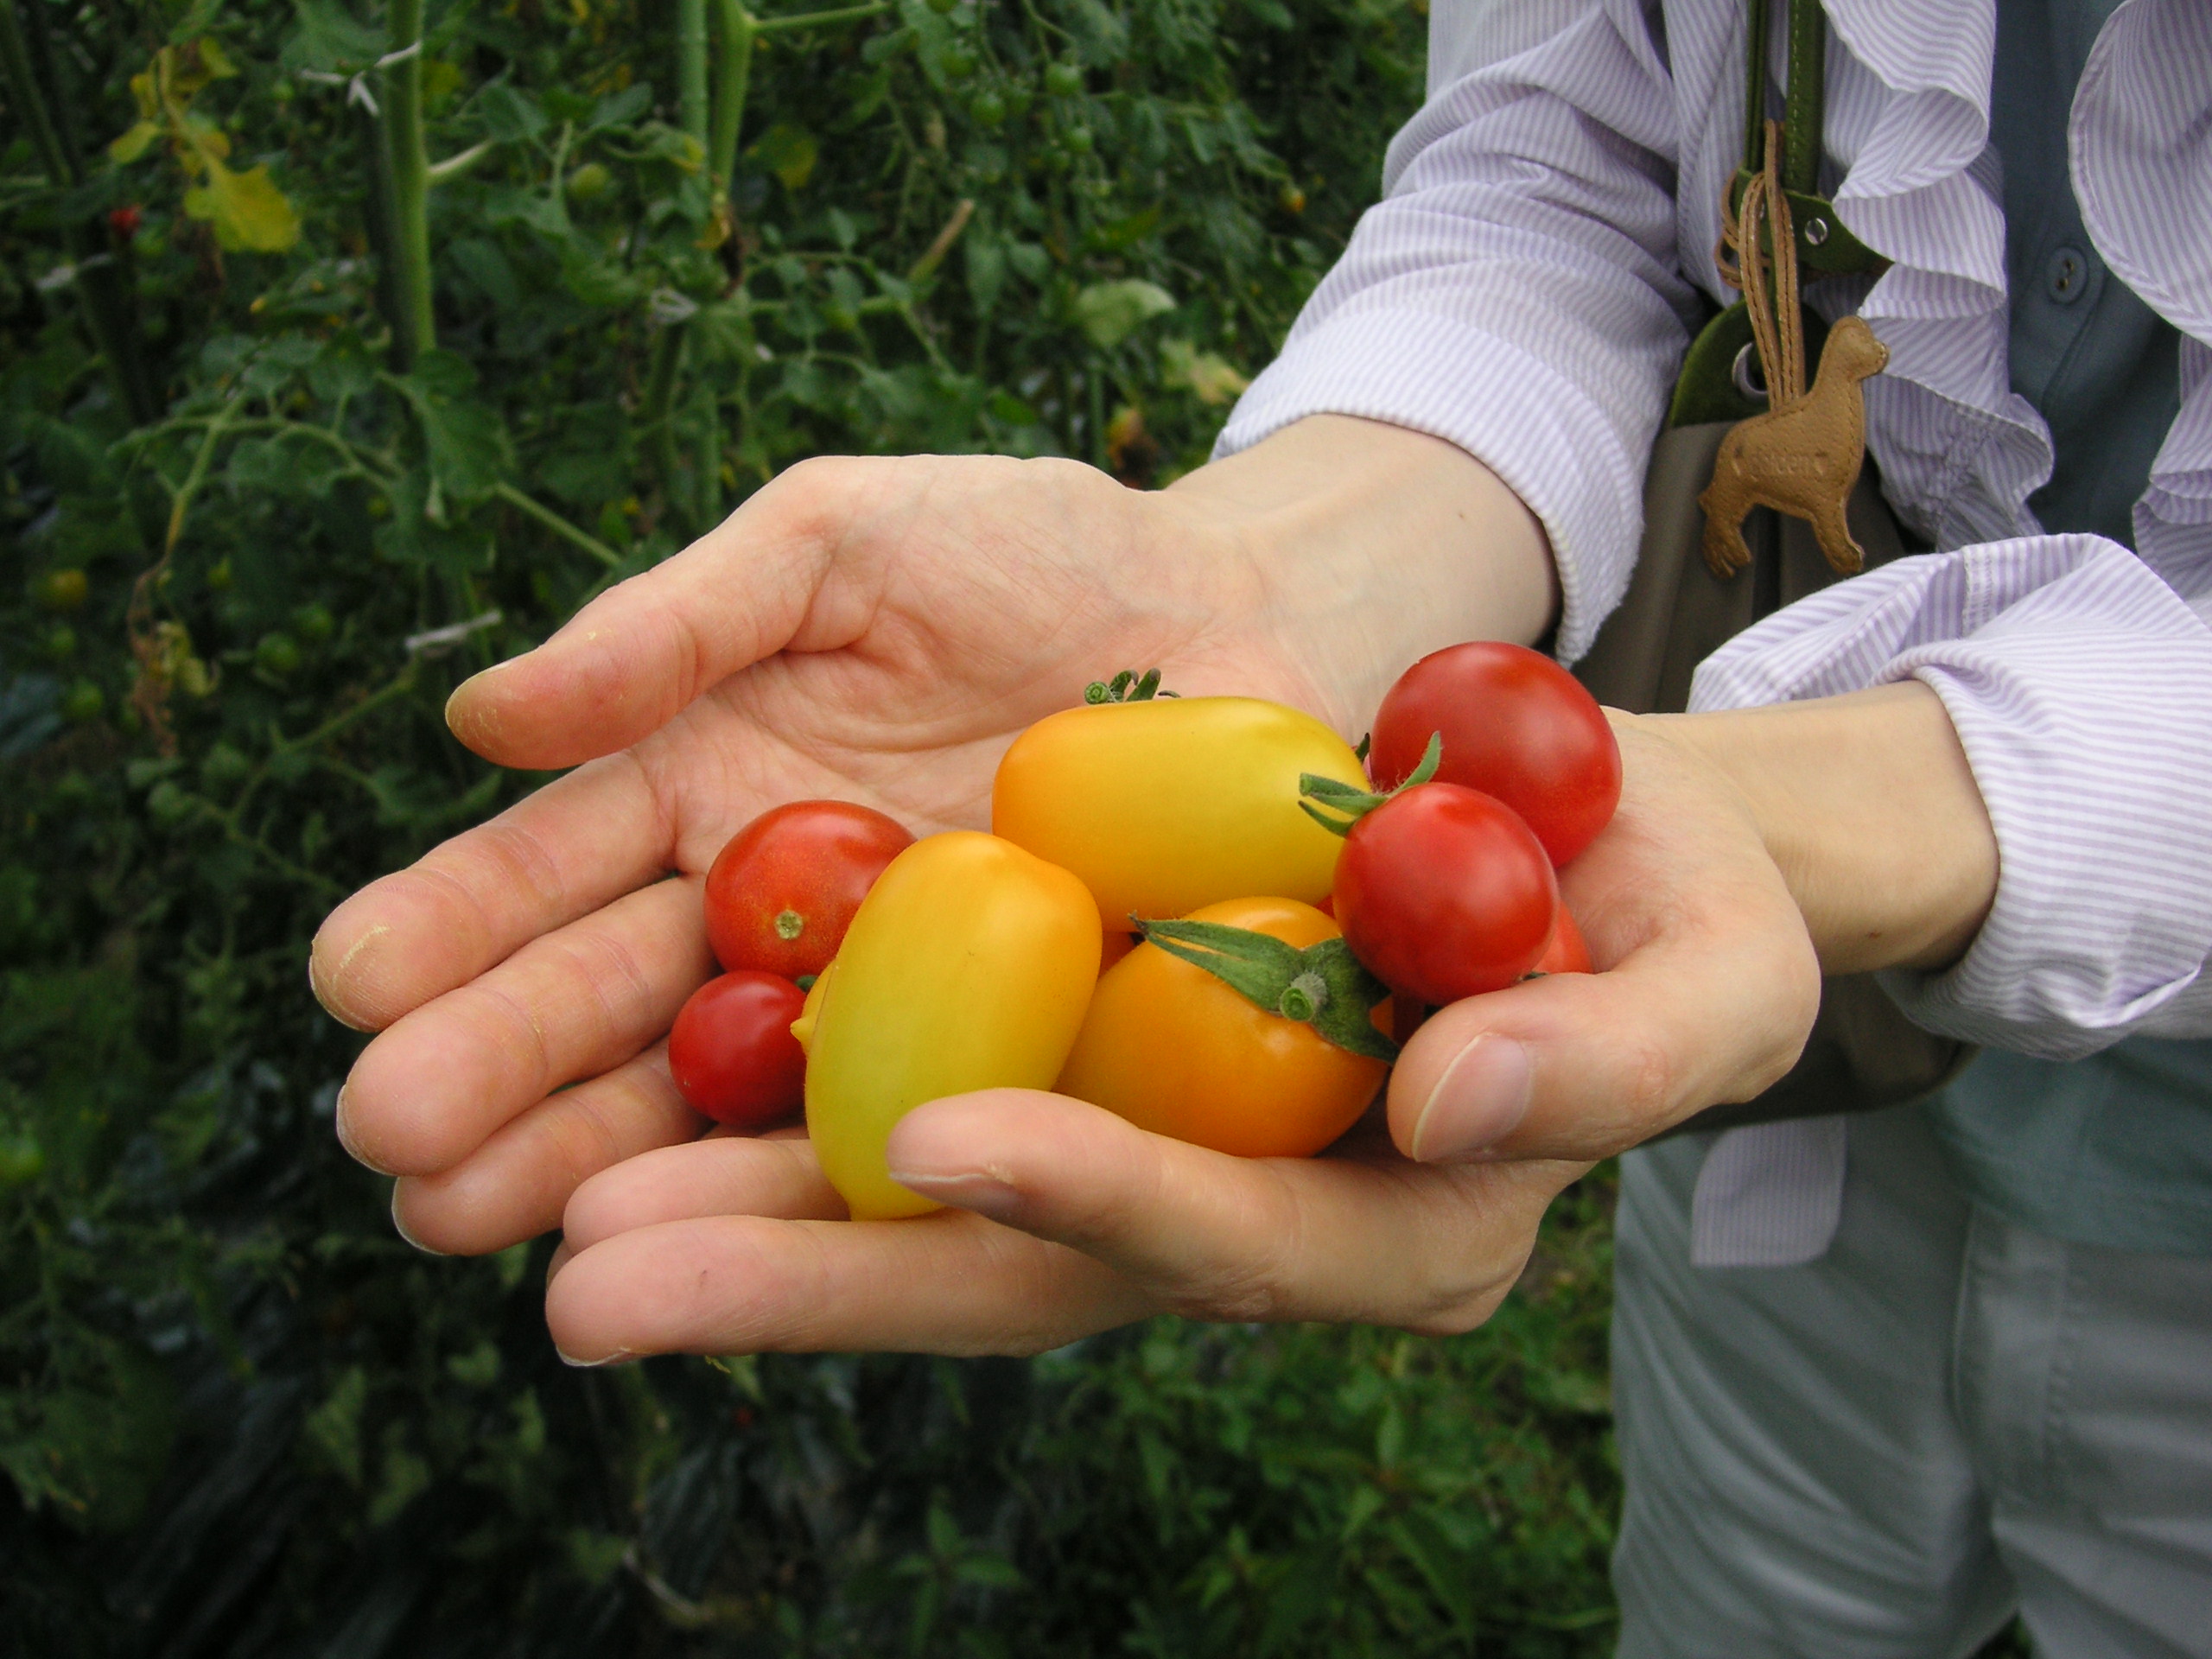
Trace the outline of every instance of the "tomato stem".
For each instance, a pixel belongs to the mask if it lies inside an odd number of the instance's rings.
[[[1405,791],[1433,779],[1441,762],[1441,733],[1433,733],[1419,766],[1395,788],[1378,792],[1312,773],[1300,774],[1300,809],[1319,825],[1340,837],[1347,836],[1353,823]],[[1339,818],[1323,816],[1325,811],[1344,815]]]
[[[1179,694],[1160,689],[1161,670],[1155,668],[1139,675],[1135,671],[1122,671],[1109,681],[1093,681],[1085,687],[1084,703],[1090,705],[1149,701],[1158,697],[1178,697]]]
[[[794,910],[786,908],[777,914],[772,922],[773,930],[779,938],[785,941],[796,940],[804,930],[804,917]]]
[[[1147,921],[1131,917],[1145,941],[1214,976],[1264,1012],[1307,1025],[1326,1041],[1350,1052],[1389,1062],[1396,1059],[1398,1048],[1375,1028],[1370,1018],[1373,1008],[1389,996],[1389,990],[1354,957],[1341,937],[1325,939],[1302,950],[1271,936],[1222,924],[1192,920]]]

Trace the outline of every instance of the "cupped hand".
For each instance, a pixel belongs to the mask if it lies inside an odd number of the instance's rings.
[[[1664,724],[1618,716],[1625,785],[1616,820],[1562,880],[1603,973],[1549,976],[1440,1010],[1414,1033],[1390,1080],[1386,1113],[1315,1160],[1241,1160],[1147,1135],[1098,1109],[1051,1095],[1000,1090],[928,1103],[901,1122],[889,1144],[895,1177],[954,1208],[916,1222],[850,1223],[802,1138],[709,1140],[639,1156],[585,1183],[569,1204],[547,1317],[563,1353],[581,1363],[661,1351],[905,1349],[953,1353],[1033,1351],[1154,1312],[1225,1320],[1323,1319],[1384,1323],[1430,1332],[1464,1330],[1485,1319],[1520,1271],[1547,1204],[1591,1161],[1643,1141],[1707,1104],[1751,1098],[1787,1070],[1808,1034],[1819,1001],[1819,967],[1797,907],[1734,785]]]
[[[1408,432],[1329,417],[1193,477],[1208,486],[1140,494],[1076,462],[971,457],[819,461],[792,468],[685,553],[602,595],[538,649],[475,677],[454,696],[448,718],[470,747],[506,766],[576,770],[340,906],[317,934],[311,966],[315,993],[339,1019],[375,1033],[339,1100],[339,1134],[357,1158],[400,1179],[394,1215],[410,1238],[441,1251],[488,1251],[552,1228],[578,1181],[640,1152],[693,1138],[703,1126],[675,1094],[658,1039],[712,967],[700,914],[702,874],[727,837],[768,805],[810,796],[854,799],[889,812],[917,832],[986,824],[991,772],[1014,734],[1118,669],[1162,666],[1175,690],[1268,696],[1307,709],[1351,733],[1400,666],[1433,645],[1497,626],[1526,637],[1542,624],[1548,575],[1521,583],[1520,613],[1495,607],[1496,569],[1467,549],[1469,492],[1516,537],[1520,569],[1545,572],[1541,536],[1495,480],[1450,446]],[[1300,517],[1281,502],[1332,475],[1324,456],[1382,502]]]

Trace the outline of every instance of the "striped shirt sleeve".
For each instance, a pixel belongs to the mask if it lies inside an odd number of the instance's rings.
[[[2212,1036],[2212,780],[2206,721],[2212,707],[2212,598],[2187,599],[2130,550],[2101,537],[2074,534],[2015,538],[1902,560],[1800,601],[1729,642],[1699,670],[1692,710],[1745,707],[1833,695],[1914,677],[1935,689],[1951,715],[1998,836],[2001,874],[1993,911],[1965,957],[1942,974],[1890,973],[1885,982],[1910,1017],[1930,1030],[2049,1059],[2078,1058],[2129,1035]]]
[[[1503,8],[1440,0],[1433,22],[1431,98],[1389,150],[1385,192],[1297,321],[1282,353],[1240,400],[1217,450],[1230,454],[1309,414],[1341,413],[1386,421],[1448,439],[1488,465],[1538,516],[1549,534],[1564,600],[1556,649],[1569,662],[1580,656],[1625,588],[1640,535],[1643,474],[1695,302],[1676,262],[1674,150],[1677,118],[1653,22],[1633,0],[1573,0]]]

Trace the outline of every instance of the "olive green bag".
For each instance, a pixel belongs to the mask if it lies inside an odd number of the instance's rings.
[[[1728,639],[1767,615],[1840,579],[1804,520],[1759,507],[1743,525],[1751,563],[1727,577],[1715,575],[1704,556],[1705,516],[1699,504],[1725,436],[1738,422],[1761,412],[1764,403],[1746,308],[1741,302],[1713,318],[1691,347],[1645,480],[1643,536],[1630,589],[1574,671],[1601,702],[1636,713],[1684,710],[1696,666]],[[1878,1109],[1924,1096],[1954,1077],[1974,1053],[1972,1046],[1927,1033],[1909,1022],[1868,974],[1827,978],[1818,1017],[1800,1061],[1784,1078],[1751,1102],[1712,1107],[1681,1127],[1699,1129]],[[1816,0],[1789,0],[1789,75],[1781,167],[1798,264],[1811,276],[1877,271],[1882,262],[1840,226],[1829,203],[1816,194],[1825,22]],[[1847,503],[1846,518],[1870,569],[1913,551],[1870,473],[1862,474]],[[1751,0],[1745,162],[1731,190],[1730,213],[1763,161],[1765,143],[1767,0]],[[1803,319],[1808,353],[1816,359],[1824,329],[1809,312]],[[1743,258],[1740,266],[1758,281],[1756,260]]]

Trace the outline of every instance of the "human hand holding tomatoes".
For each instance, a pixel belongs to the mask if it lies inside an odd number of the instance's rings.
[[[1801,918],[1734,785],[1659,722],[1616,716],[1625,777],[1619,813],[1560,880],[1604,974],[1554,973],[1440,1009],[1408,1041],[1389,1088],[1389,1141],[1359,1129],[1318,1160],[1237,1159],[1145,1133],[1103,1109],[1055,1096],[1000,1090],[930,1103],[906,1116],[887,1143],[893,1173],[954,1209],[899,1224],[851,1224],[804,1141],[711,1140],[634,1159],[584,1184],[570,1205],[547,1315],[561,1349],[579,1361],[674,1351],[916,1349],[950,1353],[1032,1352],[1155,1312],[1224,1319],[1348,1319],[1441,1332],[1479,1323],[1511,1285],[1548,1199],[1585,1166],[1716,1101],[1749,1098],[1788,1069],[1817,1007],[1818,969]]]
[[[1103,664],[1160,664],[1183,690],[1271,697],[1353,733],[1400,665],[1447,639],[1496,631],[1530,639],[1545,626],[1553,594],[1541,528],[1496,478],[1451,444],[1379,423],[1322,416],[1158,492],[1135,492],[1073,461],[977,457],[823,459],[787,470],[691,549],[604,594],[537,650],[467,682],[451,702],[449,722],[471,747],[505,766],[577,769],[340,906],[317,935],[311,970],[317,995],[342,1020],[379,1035],[356,1061],[337,1111],[341,1139],[363,1162],[400,1177],[394,1209],[410,1236],[445,1251],[495,1250],[554,1226],[576,1183],[613,1162],[697,1133],[656,1041],[714,966],[702,923],[701,877],[735,829],[779,801],[833,796],[878,808],[918,832],[985,824],[992,768],[1016,733],[1074,700]]]

